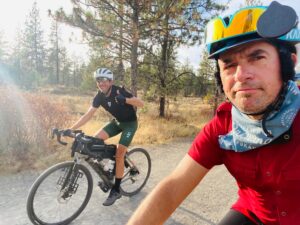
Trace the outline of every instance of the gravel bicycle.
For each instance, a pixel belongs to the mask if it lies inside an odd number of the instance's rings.
[[[64,134],[64,130],[59,130],[55,128],[51,130],[52,138],[56,137],[58,142],[63,145],[67,145],[67,143],[62,141],[60,137],[65,136],[74,138],[71,149],[71,156],[75,159],[72,161],[67,161],[54,165],[43,172],[35,181],[30,189],[27,199],[27,214],[32,223],[36,225],[63,225],[68,224],[80,215],[90,200],[93,188],[93,179],[90,171],[88,167],[81,162],[85,162],[99,175],[100,179],[98,185],[103,192],[108,192],[114,185],[115,161],[116,145],[112,145],[105,144],[103,140],[86,135],[82,131],[78,130],[73,131],[68,134]],[[125,156],[125,162],[124,175],[121,182],[120,191],[123,196],[132,196],[138,193],[146,184],[150,175],[151,169],[151,160],[149,154],[145,149],[139,148],[134,148],[127,152]],[[109,169],[108,163],[114,166]]]

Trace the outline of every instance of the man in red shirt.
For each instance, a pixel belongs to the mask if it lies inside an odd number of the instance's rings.
[[[256,224],[273,225],[300,225],[300,139],[300,92],[294,80],[295,74],[294,67],[297,61],[295,44],[300,42],[300,31],[296,27],[298,19],[296,13],[292,8],[272,2],[269,7],[250,7],[239,10],[230,17],[214,19],[208,23],[205,36],[205,41],[210,57],[216,59],[218,69],[216,75],[217,83],[229,100],[220,105],[215,116],[201,131],[195,139],[188,153],[170,175],[160,182],[139,207],[127,224],[162,224],[198,184],[213,166],[223,164],[237,181],[239,198],[219,225],[252,225]]]

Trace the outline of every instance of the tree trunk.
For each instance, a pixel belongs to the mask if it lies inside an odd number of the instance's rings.
[[[125,75],[125,71],[123,63],[123,61],[124,60],[120,59],[117,70],[118,72],[117,71],[118,75],[118,79],[122,84],[124,81]]]
[[[168,63],[168,55],[169,39],[168,22],[169,18],[167,14],[165,17],[165,33],[164,33],[162,46],[161,53],[161,67],[159,71],[161,71],[160,80],[161,78],[161,90],[160,105],[159,107],[160,111],[159,115],[160,117],[164,117],[165,115],[165,103],[166,95],[165,97],[166,82]]]
[[[131,90],[133,95],[136,96],[137,96],[137,75],[138,77],[137,70],[138,47],[139,39],[139,33],[138,29],[139,25],[139,11],[138,0],[135,0],[134,3],[132,19],[132,38],[131,57]]]
[[[161,117],[165,117],[165,96],[161,96],[160,98],[159,111],[159,116]]]
[[[123,61],[123,30],[124,24],[122,20],[120,18],[120,26],[119,31],[120,35],[119,40],[119,61],[117,71],[118,76],[118,80],[122,83],[124,82],[125,72]],[[122,4],[120,4],[118,10],[122,18],[124,14],[124,3],[125,2],[121,1]]]

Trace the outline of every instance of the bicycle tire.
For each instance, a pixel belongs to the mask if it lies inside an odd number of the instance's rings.
[[[132,160],[133,164],[135,165],[139,172],[138,174],[131,174],[133,168],[131,167],[125,168],[124,175],[121,182],[120,188],[121,194],[125,196],[129,196],[129,197],[134,195],[141,191],[141,190],[146,184],[149,178],[151,171],[151,159],[149,154],[145,149],[141,148],[134,148],[128,152],[126,157],[130,160]]]
[[[30,189],[27,199],[27,214],[31,222],[36,225],[64,225],[68,224],[80,215],[90,200],[93,188],[93,180],[90,171],[83,165],[67,161],[54,165],[43,172],[35,181]],[[64,210],[59,209],[64,205],[67,205],[72,198],[72,204],[79,202],[79,207],[68,216],[68,211],[71,205]],[[41,217],[50,216],[53,210],[53,217],[54,215],[54,210],[60,215],[57,217],[63,216],[67,218],[59,218],[52,221]],[[41,205],[41,209],[37,207],[40,192],[42,196],[41,200],[45,200],[49,198],[44,205]],[[76,201],[75,195],[76,197],[82,192],[86,192],[82,199]],[[75,182],[84,177],[84,180],[80,180],[85,182],[80,185],[74,182],[74,179],[78,179]],[[52,182],[56,180],[56,187],[51,187],[54,185],[47,185],[47,182]],[[48,197],[54,193],[56,200]],[[67,191],[58,187],[62,186],[68,188]],[[67,199],[72,191],[74,192],[68,200]],[[59,173],[68,175],[65,178]],[[45,184],[45,190],[43,193],[43,187]],[[56,172],[59,176],[57,181]],[[63,182],[63,186],[59,184]],[[65,185],[67,181],[68,185]],[[64,201],[66,202],[59,202]]]

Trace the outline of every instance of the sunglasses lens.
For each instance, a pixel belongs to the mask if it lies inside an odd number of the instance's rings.
[[[100,77],[96,78],[96,81],[99,82],[104,82],[110,80],[107,78],[103,77]]]
[[[246,34],[250,32],[255,32],[256,28],[257,22],[259,18],[265,10],[265,8],[247,8],[239,11],[233,15],[229,20],[227,26],[224,20],[219,17],[214,19],[209,22],[206,28],[205,35],[205,43],[207,44],[211,43],[225,39]]]

